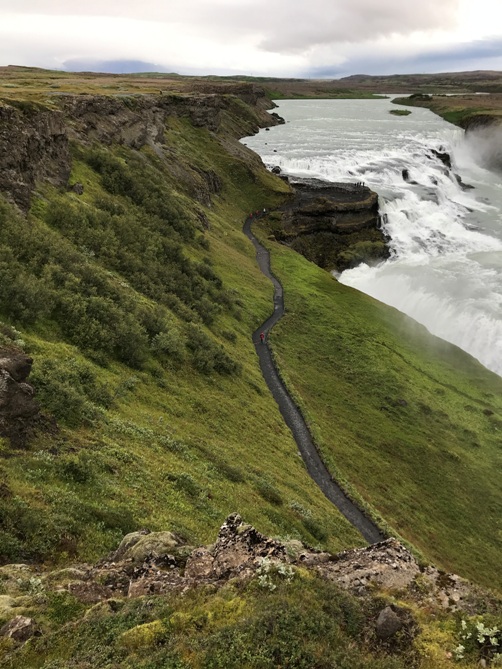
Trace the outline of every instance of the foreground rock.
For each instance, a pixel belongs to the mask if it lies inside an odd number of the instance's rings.
[[[0,628],[0,637],[5,637],[20,642],[24,642],[34,636],[39,636],[40,632],[38,626],[33,619],[24,616],[18,615],[10,621]]]
[[[23,447],[30,432],[36,424],[39,413],[39,407],[34,398],[34,388],[26,381],[31,371],[33,360],[22,353],[4,348],[0,348],[0,436],[9,438],[14,447]]]
[[[310,548],[299,541],[282,542],[265,536],[250,525],[244,523],[238,514],[231,514],[222,526],[214,544],[195,548],[186,545],[175,535],[169,532],[149,532],[145,530],[127,535],[116,551],[95,566],[84,565],[47,574],[43,578],[46,587],[69,592],[85,604],[94,603],[119,597],[134,597],[184,591],[202,585],[222,586],[231,579],[247,580],[262,572],[264,565],[286,565],[291,568],[306,568],[358,596],[365,596],[376,588],[391,592],[407,591],[428,602],[446,609],[469,609],[474,587],[458,576],[445,574],[432,567],[421,568],[412,554],[398,541],[392,538],[365,548],[346,551],[335,555]]]
[[[326,269],[340,271],[363,262],[377,261],[388,257],[385,237],[382,231],[378,205],[378,195],[363,184],[341,183],[330,184],[314,179],[295,181],[292,185],[294,192],[293,198],[283,209],[280,221],[271,224],[274,238],[287,244],[313,262]]]
[[[335,583],[352,594],[377,603],[369,619],[376,644],[392,652],[408,649],[420,630],[413,610],[418,606],[428,611],[463,611],[469,614],[488,611],[491,597],[457,576],[444,574],[432,567],[420,567],[413,555],[396,539],[390,539],[364,548],[345,551],[335,555],[313,549],[296,540],[282,542],[265,536],[250,525],[244,523],[238,514],[231,514],[222,526],[214,544],[195,548],[187,545],[173,533],[142,530],[126,535],[116,550],[97,565],[80,564],[46,573],[26,565],[7,565],[0,568],[0,578],[8,594],[3,596],[1,615],[4,622],[0,634],[14,649],[32,637],[47,633],[43,602],[52,601],[63,601],[67,593],[78,601],[84,618],[98,611],[104,615],[114,614],[125,605],[125,599],[167,595],[182,596],[189,591],[201,587],[215,593],[229,583],[256,581],[260,587],[275,590],[274,579],[291,579],[296,576],[309,580],[314,576]],[[30,596],[25,595],[28,586],[36,593]],[[54,600],[56,593],[63,599]]]

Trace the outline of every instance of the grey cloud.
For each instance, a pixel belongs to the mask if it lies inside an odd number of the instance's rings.
[[[302,52],[313,46],[335,42],[355,42],[395,33],[406,34],[416,30],[445,29],[454,26],[459,0],[421,0],[419,4],[405,0],[272,0],[185,0],[185,2],[164,0],[88,0],[84,3],[70,3],[66,0],[2,0],[2,10],[14,13],[40,13],[58,15],[83,15],[122,17],[181,24],[211,38],[237,40],[260,35],[262,49],[275,52]]]
[[[364,45],[358,57],[350,58],[341,65],[336,67],[328,65],[312,67],[302,75],[308,78],[337,78],[347,76],[355,73],[381,75],[416,73],[432,73],[458,71],[476,69],[495,69],[500,67],[502,63],[502,38],[494,38],[485,40],[478,40],[468,43],[459,43],[443,48],[434,48],[412,56],[402,55],[398,58],[376,52],[372,45]]]
[[[328,0],[311,0],[298,6],[294,14],[290,10],[291,5],[285,0],[280,0],[281,14],[274,23],[282,28],[273,32],[267,30],[262,46],[270,50],[298,51],[317,45],[335,42],[356,42],[390,35],[394,33],[406,34],[414,31],[450,27],[454,24],[458,0],[421,0],[419,13],[415,4],[396,0],[357,0],[332,3]]]

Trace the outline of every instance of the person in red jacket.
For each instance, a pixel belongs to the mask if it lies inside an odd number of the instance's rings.
[[[262,344],[264,343],[265,339],[265,334],[266,333],[262,332],[260,334],[260,340]]]

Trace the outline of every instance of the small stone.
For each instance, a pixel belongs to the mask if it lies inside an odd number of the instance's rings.
[[[401,630],[403,626],[402,622],[396,612],[389,606],[380,611],[376,624],[376,634],[379,639],[388,639]]]
[[[83,183],[79,182],[74,183],[76,184],[70,185],[69,190],[70,190],[78,195],[82,195],[84,192],[84,188]]]

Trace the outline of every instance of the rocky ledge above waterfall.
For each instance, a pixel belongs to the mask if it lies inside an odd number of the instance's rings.
[[[341,271],[355,266],[361,262],[375,262],[388,257],[386,238],[382,230],[378,204],[378,195],[364,184],[342,183],[328,183],[314,179],[296,181],[292,183],[293,195],[290,201],[283,207],[281,212],[272,214],[271,232],[273,236],[325,269]]]

